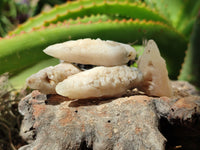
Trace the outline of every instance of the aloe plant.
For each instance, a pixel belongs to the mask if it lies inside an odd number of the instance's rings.
[[[73,39],[86,38],[98,38],[118,41],[125,43],[136,43],[137,45],[142,44],[143,39],[154,39],[158,45],[161,51],[161,55],[166,59],[169,74],[172,79],[176,79],[181,68],[184,58],[193,24],[198,12],[200,5],[200,1],[178,0],[177,1],[171,0],[166,1],[152,0],[135,1],[113,0],[79,0],[60,5],[55,7],[48,12],[39,14],[38,16],[31,18],[26,22],[11,32],[4,38],[0,40],[0,73],[9,72],[13,77],[13,83],[17,83],[14,81],[20,81],[24,84],[25,78],[24,74],[28,75],[34,72],[29,69],[37,63],[39,65],[41,61],[51,59],[43,53],[42,50],[49,45]],[[29,73],[25,72],[27,67]],[[46,67],[50,64],[46,63]],[[23,73],[24,78],[21,77]]]
[[[181,73],[179,77],[180,80],[184,80],[188,81],[197,86],[200,87],[200,79],[199,81],[200,73],[200,58],[199,60],[200,52],[200,36],[199,38],[200,32],[200,15],[199,13],[195,22],[193,30],[190,41],[188,49],[186,55],[185,59],[185,63],[183,65],[183,69],[182,67]]]

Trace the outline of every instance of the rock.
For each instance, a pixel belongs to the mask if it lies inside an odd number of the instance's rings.
[[[57,95],[45,95],[37,91],[34,91],[19,102],[19,111],[24,117],[21,128],[20,134],[29,144],[20,148],[20,150],[32,149],[37,150],[57,150],[84,149],[105,150],[120,149],[125,150],[146,149],[161,150],[171,146],[177,146],[177,143],[172,143],[169,138],[168,127],[178,125],[182,130],[173,133],[178,135],[187,128],[196,126],[192,129],[199,132],[200,97],[197,95],[191,95],[191,90],[179,91],[188,96],[177,95],[171,99],[167,97],[149,97],[133,91],[133,92],[138,94],[134,96],[130,91],[124,97],[112,99],[88,99],[71,101],[65,97]],[[187,84],[179,84],[179,82],[173,82],[173,87],[182,86]],[[170,141],[173,145],[168,145]],[[184,143],[180,144],[183,148]]]

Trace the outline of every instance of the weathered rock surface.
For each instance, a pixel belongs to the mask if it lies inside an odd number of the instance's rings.
[[[166,148],[166,143],[167,141],[167,148],[181,146],[181,148],[185,148],[184,144],[171,141],[168,138],[173,135],[181,140],[178,136],[186,129],[191,128],[195,131],[195,137],[200,137],[200,126],[199,116],[200,112],[200,98],[192,86],[184,82],[173,82],[173,88],[175,92],[175,97],[171,99],[164,97],[149,97],[136,92],[138,94],[133,96],[134,91],[127,93],[127,95],[123,97],[115,99],[89,99],[72,101],[64,97],[56,95],[45,95],[37,91],[34,91],[19,102],[19,111],[24,117],[21,128],[21,135],[29,144],[20,148],[20,150],[32,149],[37,150],[54,150],[83,149],[106,150],[144,150],[152,149],[155,150],[161,150]],[[179,127],[180,131],[174,131],[171,135],[168,131],[173,132],[168,129],[169,125]],[[183,139],[187,139],[185,134]],[[197,143],[195,148],[199,148]]]

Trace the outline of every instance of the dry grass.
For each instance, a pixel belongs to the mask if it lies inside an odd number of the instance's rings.
[[[22,117],[19,113],[18,110],[18,103],[21,98],[26,94],[26,90],[17,91],[13,89],[8,80],[8,74],[5,74],[0,76],[0,150],[15,150],[25,144],[25,141],[21,138],[19,134]]]

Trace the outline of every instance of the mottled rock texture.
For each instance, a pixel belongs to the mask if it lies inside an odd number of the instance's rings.
[[[177,146],[184,148],[188,146],[181,143],[182,140],[179,135],[183,131],[190,132],[192,137],[196,136],[200,136],[200,126],[199,116],[200,110],[200,98],[192,86],[184,82],[173,82],[173,87],[175,96],[171,99],[166,97],[148,97],[138,92],[132,91],[128,93],[124,97],[112,99],[96,99],[74,100],[73,101],[61,96],[55,95],[45,95],[37,91],[34,91],[19,102],[19,111],[24,117],[21,128],[21,135],[29,144],[20,148],[20,150],[32,149],[37,150],[68,150],[73,149],[116,150],[160,150],[168,148],[176,148]],[[189,148],[198,148],[198,144],[193,143],[193,145]],[[175,125],[180,131],[172,130]],[[178,138],[173,141],[169,141],[173,138],[171,136]],[[186,140],[188,135],[183,135]],[[188,130],[192,128],[193,132]],[[197,130],[196,134],[192,133]]]

